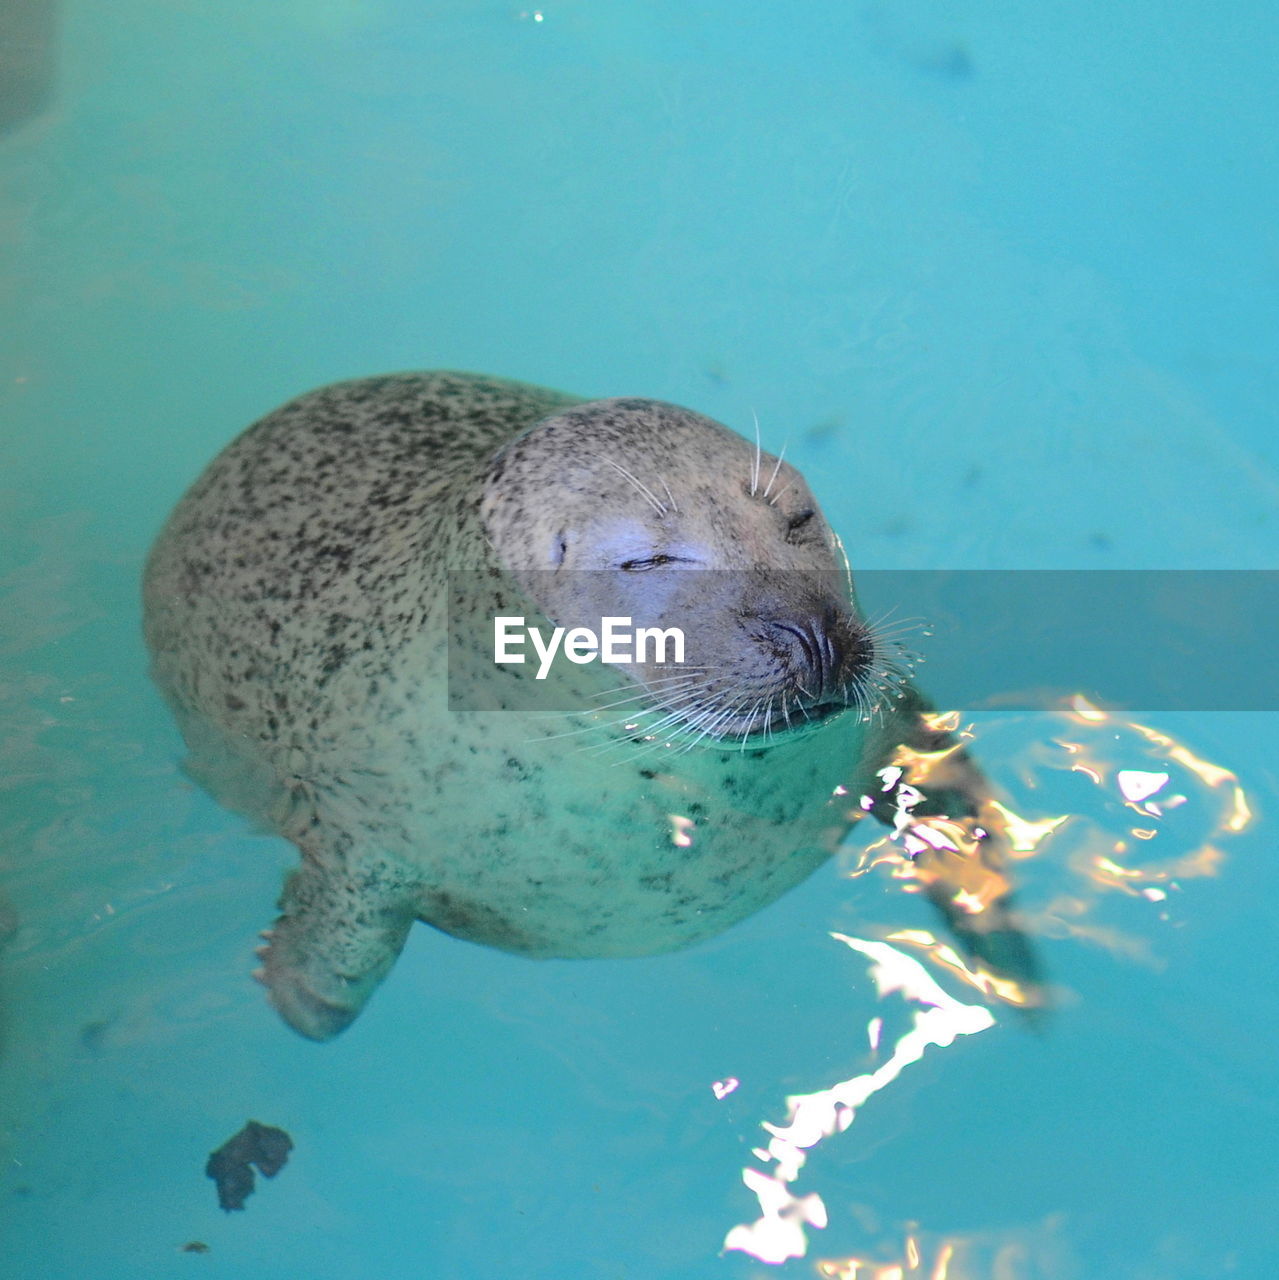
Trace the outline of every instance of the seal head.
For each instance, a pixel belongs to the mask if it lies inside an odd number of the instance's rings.
[[[874,637],[858,616],[847,558],[801,474],[781,458],[770,457],[722,425],[674,404],[633,398],[598,401],[570,408],[547,419],[498,452],[484,481],[480,510],[485,531],[501,564],[516,576],[545,615],[568,627],[619,615],[663,631],[677,625],[688,640],[681,681],[669,663],[652,660],[623,664],[628,674],[650,694],[653,707],[670,713],[670,723],[713,739],[761,740],[821,721],[853,704],[866,711],[876,678]]]

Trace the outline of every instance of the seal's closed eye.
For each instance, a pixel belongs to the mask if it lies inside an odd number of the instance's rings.
[[[665,554],[656,554],[646,558],[626,560],[618,567],[625,572],[641,572],[679,562],[681,558]]]

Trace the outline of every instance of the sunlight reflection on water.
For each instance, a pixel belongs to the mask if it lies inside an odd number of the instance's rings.
[[[1209,762],[1158,729],[1097,708],[1078,696],[1052,714],[1051,721],[1013,763],[1027,807],[1057,793],[1064,774],[1087,781],[1089,790],[1074,792],[1071,812],[1028,817],[1000,804],[1004,833],[1014,860],[1053,859],[1066,874],[1066,885],[1043,905],[1021,917],[1032,933],[1106,949],[1119,957],[1157,967],[1159,962],[1148,939],[1105,920],[1104,903],[1114,893],[1145,900],[1162,925],[1175,926],[1182,919],[1187,882],[1219,874],[1227,859],[1222,843],[1247,829],[1253,817],[1244,790],[1231,770]],[[787,1097],[785,1123],[760,1122],[771,1138],[742,1172],[743,1182],[759,1199],[760,1218],[730,1228],[722,1246],[773,1264],[807,1255],[809,1229],[826,1229],[831,1212],[820,1191],[792,1192],[812,1148],[851,1127],[861,1107],[932,1047],[943,1048],[997,1024],[991,1005],[1024,1003],[1020,990],[999,984],[927,930],[908,929],[874,942],[833,932],[830,936],[868,959],[880,1006],[893,1024],[902,1014],[887,1003],[905,1002],[911,1023],[884,1057],[879,1048],[886,1017],[871,1018],[866,1033],[879,1066],[819,1091]],[[857,1256],[819,1260],[816,1273],[832,1280],[900,1280],[907,1275],[952,1280],[971,1273],[964,1258],[1025,1252],[1014,1231],[1004,1240],[936,1240],[923,1251],[917,1234],[907,1233],[901,1258],[877,1261]],[[903,825],[861,853],[849,874],[886,873],[912,892],[920,889],[914,859],[922,843]],[[959,980],[985,1003],[967,1004],[943,989],[938,979]],[[1055,1237],[1061,1224],[1049,1224],[1037,1235]],[[1074,997],[1058,991],[1054,1003],[1071,1003]],[[968,729],[969,741],[984,736]]]

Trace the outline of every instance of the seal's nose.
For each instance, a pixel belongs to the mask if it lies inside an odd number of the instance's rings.
[[[838,617],[797,619],[791,618],[770,620],[769,626],[776,638],[784,645],[801,691],[815,702],[837,694],[846,676],[843,670],[848,647]]]
[[[770,619],[768,625],[775,638],[785,650],[802,693],[813,703],[831,699],[842,699],[850,682],[859,676],[872,661],[873,646],[869,635],[856,619],[843,610],[831,608],[814,617],[802,618],[791,617]]]
[[[815,700],[831,690],[833,675],[840,665],[842,656],[836,641],[826,630],[811,623],[774,620],[770,625],[788,647],[790,658],[803,691]]]

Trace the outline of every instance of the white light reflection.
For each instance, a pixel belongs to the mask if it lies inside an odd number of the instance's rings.
[[[741,1083],[736,1077],[728,1077],[722,1080],[714,1082],[711,1086],[712,1092],[717,1100],[721,1100],[737,1089]]]
[[[674,814],[667,814],[671,832],[670,836],[672,844],[682,848],[691,847],[694,842],[693,833],[695,829],[695,824],[693,820],[685,816]]]
[[[1157,772],[1141,770],[1121,769],[1116,772],[1116,780],[1121,793],[1128,802],[1137,803],[1147,800],[1159,791],[1168,783],[1170,776],[1167,772]]]
[[[759,1199],[761,1215],[754,1223],[737,1225],[726,1234],[723,1249],[744,1251],[764,1262],[778,1264],[807,1252],[805,1225],[823,1229],[827,1222],[825,1205],[817,1193],[796,1198],[786,1186],[795,1180],[806,1160],[806,1152],[826,1137],[848,1128],[860,1106],[898,1077],[906,1066],[921,1059],[927,1046],[948,1047],[958,1036],[974,1034],[995,1025],[995,1018],[986,1006],[965,1004],[944,991],[917,960],[886,943],[862,940],[835,933],[831,936],[871,960],[871,975],[880,998],[896,993],[919,1007],[912,1014],[913,1027],[899,1038],[889,1059],[876,1069],[813,1094],[788,1097],[788,1124],[777,1126],[764,1122],[762,1127],[772,1135],[766,1149],[752,1152],[761,1161],[775,1163],[771,1172],[749,1166],[743,1170],[743,1182]],[[876,1017],[867,1028],[873,1043],[877,1043],[884,1023]]]

